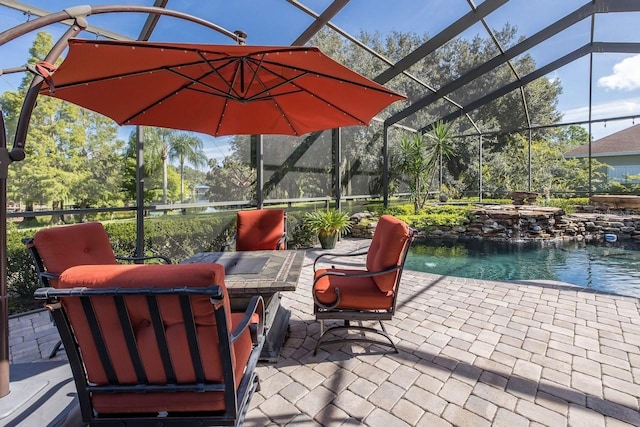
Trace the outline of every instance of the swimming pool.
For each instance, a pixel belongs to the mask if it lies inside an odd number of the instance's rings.
[[[560,281],[598,290],[636,297],[640,297],[640,251],[638,245],[633,245],[611,244],[601,246],[581,243],[548,243],[544,245],[485,240],[456,240],[428,239],[415,242],[411,249],[406,262],[406,269],[437,274],[489,280],[549,280]]]

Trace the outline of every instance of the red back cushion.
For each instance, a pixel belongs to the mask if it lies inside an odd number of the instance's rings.
[[[237,211],[236,239],[236,251],[262,250],[275,250],[285,231],[285,215],[284,210],[278,209],[261,209],[249,211]],[[282,246],[281,249],[286,249]]]
[[[147,287],[174,288],[187,286],[191,287],[222,286],[229,329],[231,325],[229,301],[224,281],[224,269],[220,264],[208,263],[206,264],[148,265],[89,265],[73,267],[63,272],[59,279],[59,288],[85,287],[96,288],[134,288]],[[168,339],[168,347],[179,382],[189,382],[195,379],[183,324],[183,316],[176,296],[159,297],[159,305]],[[100,297],[100,302],[93,305],[120,383],[138,383],[130,359],[124,355],[128,353],[121,329],[115,305],[110,297]],[[166,380],[147,306],[144,297],[127,297],[127,305],[145,369],[151,383],[165,383]],[[193,296],[192,303],[202,356],[205,363],[205,375],[212,380],[222,380],[220,359],[217,348],[217,336],[212,306],[207,296]],[[64,299],[64,303],[82,352],[89,380],[98,384],[106,383],[106,376],[103,370],[79,301]]]
[[[381,271],[401,264],[403,251],[405,247],[409,242],[410,234],[410,230],[407,224],[397,218],[387,215],[383,215],[379,220],[367,255],[366,266],[367,270],[372,271]],[[393,290],[396,283],[399,271],[395,271],[384,275],[374,276],[374,280],[378,288],[383,292],[388,292]]]
[[[73,266],[91,264],[115,264],[116,260],[107,234],[101,223],[94,222],[43,229],[34,234],[34,244],[40,256],[47,271],[51,273],[58,274]]]

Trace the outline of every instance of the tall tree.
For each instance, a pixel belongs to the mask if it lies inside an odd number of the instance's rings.
[[[451,131],[451,124],[438,121],[436,124],[426,135],[429,142],[430,154],[428,158],[430,164],[437,163],[438,177],[439,183],[438,190],[441,195],[443,194],[443,162],[450,159],[454,154],[454,150],[451,141],[452,136]]]
[[[180,202],[183,203],[184,199],[184,173],[185,163],[189,163],[196,168],[207,165],[207,158],[203,150],[203,143],[201,139],[185,132],[180,132],[171,136],[170,140],[169,159],[173,161],[178,161],[180,177]]]
[[[420,132],[410,136],[405,134],[400,143],[398,168],[406,177],[406,182],[410,190],[414,208],[414,213],[418,214],[423,205],[426,200],[428,192],[428,177],[431,173],[432,167],[430,163],[424,136]]]
[[[59,132],[66,132],[68,136],[66,143],[59,149],[66,154],[66,164],[63,169],[70,171],[74,178],[67,184],[70,188],[76,203],[81,207],[85,207],[91,204],[102,206],[112,206],[122,204],[123,199],[119,190],[123,178],[120,167],[113,167],[122,163],[124,142],[117,137],[117,126],[112,120],[87,110],[65,103],[59,114],[62,122],[70,123],[65,130],[60,128]]]
[[[246,162],[238,159],[237,155],[228,156],[220,163],[214,158],[209,160],[209,171],[206,177],[206,183],[210,188],[207,195],[210,201],[236,201],[249,200],[255,196],[256,171]]]
[[[548,197],[553,193],[575,194],[577,192],[587,192],[589,187],[587,159],[565,159],[563,155],[569,142],[561,143],[544,139],[540,139],[532,141],[532,190]],[[485,165],[483,172],[486,179],[485,191],[500,195],[510,191],[526,189],[528,184],[528,139],[521,134],[514,138],[516,142],[493,154]],[[605,164],[592,159],[594,185],[600,190],[604,189],[606,179]]]
[[[27,210],[33,209],[34,204],[51,204],[52,209],[62,208],[66,202],[71,201],[82,204],[96,203],[100,200],[111,204],[117,198],[118,176],[109,172],[110,165],[121,160],[118,156],[120,144],[117,140],[117,127],[112,121],[76,106],[47,96],[40,96],[32,114],[25,147],[26,157],[25,161],[13,163],[9,169],[8,194],[11,199],[25,202]],[[24,98],[33,78],[31,74],[25,74],[18,91],[8,91],[1,95],[0,100],[6,116],[9,135],[14,135]],[[53,45],[51,36],[45,32],[39,32],[30,50],[29,64],[34,64],[45,57]]]
[[[479,36],[470,39],[458,38],[440,47],[413,65],[409,71],[413,77],[436,89],[443,86],[500,53],[492,38]],[[521,92],[516,90],[470,113],[474,121],[484,132],[525,127],[527,123]],[[374,78],[390,66],[355,45],[341,39],[335,32],[321,31],[312,42],[335,59],[369,77]],[[478,181],[477,172],[478,145],[476,136],[455,140],[455,155],[444,159],[443,184],[464,188],[473,187]],[[343,129],[343,140],[348,142],[343,149],[343,159],[352,164],[360,163],[362,172],[368,168],[375,171],[379,164],[378,157],[381,151],[381,140],[376,132],[377,124],[373,123],[365,132],[356,127]],[[559,82],[540,77],[524,88],[531,123],[548,124],[556,123],[560,116],[556,106],[561,89]],[[394,64],[429,39],[427,35],[394,32],[384,37],[380,34],[361,33],[359,37],[363,42]],[[495,69],[450,94],[452,100],[463,105],[480,98],[493,90],[512,82],[514,78],[509,67],[503,66]],[[387,117],[405,108],[431,92],[425,86],[401,74],[385,84],[408,97],[407,102],[396,102],[383,111],[380,116]],[[401,125],[418,128],[434,123],[441,117],[451,112],[454,106],[442,99],[400,121]],[[494,33],[502,48],[508,49],[520,40],[516,27],[508,24]],[[512,61],[514,67],[520,75],[526,75],[537,68],[532,56],[524,55]],[[463,115],[451,124],[451,135],[476,132],[471,122]],[[389,145],[393,158],[400,145],[401,133],[390,133]],[[518,142],[508,137],[499,137],[494,148],[501,148]],[[553,134],[548,131],[538,131],[533,135],[537,138]]]
[[[184,166],[187,162],[197,167],[206,164],[206,156],[203,150],[203,144],[202,140],[192,135],[185,132],[178,132],[170,129],[158,128],[145,128],[144,136],[145,140],[145,169],[151,173],[159,169],[162,171],[162,200],[164,204],[168,204],[168,175],[167,173],[169,160],[177,160],[180,166],[181,190],[180,200],[183,201],[184,185]]]
[[[170,135],[176,131],[163,128],[151,128],[145,128],[144,134],[144,142],[145,158],[144,167],[150,172],[158,170],[160,168],[162,172],[162,200],[163,204],[168,204],[167,183],[167,169],[170,146]]]

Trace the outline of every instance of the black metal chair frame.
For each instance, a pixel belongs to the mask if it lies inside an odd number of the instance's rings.
[[[357,278],[378,276],[398,271],[398,273],[394,289],[393,302],[389,310],[370,310],[337,308],[341,300],[340,289],[336,287],[336,301],[331,305],[326,305],[318,301],[314,291],[313,293],[315,318],[321,322],[320,336],[314,350],[314,356],[322,345],[349,342],[357,342],[370,343],[389,348],[394,353],[398,353],[398,349],[386,330],[383,321],[391,320],[394,316],[402,273],[407,255],[412,242],[415,238],[415,230],[410,229],[410,235],[401,255],[399,264],[393,267],[384,270],[376,271],[363,270],[357,273],[348,273],[328,270],[314,279],[314,283],[325,276],[337,276]],[[317,270],[317,265],[321,258],[325,257],[342,258],[367,255],[367,251],[355,253],[328,253],[320,254],[315,260],[313,266],[314,274]],[[344,320],[343,324],[325,328],[324,320]],[[363,332],[359,335],[348,335],[340,336],[334,333],[343,329],[348,332],[353,330]],[[380,329],[362,325],[362,321],[378,321]],[[386,340],[377,340],[367,337],[366,332],[379,335]],[[355,326],[352,321],[359,322]],[[337,268],[332,265],[332,269]],[[332,336],[336,338],[329,339]]]
[[[242,425],[252,395],[259,387],[259,379],[255,370],[264,341],[264,302],[260,296],[252,297],[239,325],[229,334],[223,299],[223,292],[220,286],[188,288],[116,288],[104,289],[74,288],[68,289],[40,288],[35,291],[34,298],[46,301],[46,307],[51,311],[68,356],[76,387],[83,421],[91,426],[169,426]],[[205,392],[224,392],[225,411],[215,412],[136,414],[97,414],[92,407],[91,395],[101,393],[166,393],[169,400],[173,392],[194,392],[200,399]],[[125,301],[128,296],[145,296],[168,384],[149,384],[138,352],[131,322]],[[113,362],[108,356],[103,331],[99,328],[92,298],[107,296],[113,298],[128,351],[128,355],[139,379],[139,384],[123,384],[118,382]],[[192,360],[180,360],[179,363],[192,363],[197,380],[192,383],[177,383],[171,359],[166,344],[167,340],[157,300],[168,295],[176,295],[179,299]],[[203,367],[207,362],[200,355],[190,296],[205,295],[209,297],[214,308],[223,373],[223,383],[213,383],[205,379]],[[73,327],[61,301],[66,298],[80,298],[86,322],[90,327],[93,341],[100,355],[100,361],[108,379],[108,384],[98,385],[89,383],[81,351],[73,331]],[[248,327],[254,346],[242,378],[236,392],[231,350],[231,346]],[[254,313],[259,313],[260,323],[251,322]]]
[[[286,245],[287,239],[287,231],[288,227],[287,214],[288,213],[284,212],[284,231],[280,239],[276,245],[276,250],[280,250],[280,248]],[[221,245],[220,252],[230,251],[232,246],[236,244],[237,235],[234,233],[230,240]]]
[[[22,239],[22,242],[27,249],[34,264],[41,288],[51,287],[50,279],[56,280],[60,275],[53,273],[47,271],[40,255],[34,243],[34,237],[27,237]],[[127,262],[142,262],[147,260],[158,259],[163,261],[167,264],[172,264],[170,258],[162,255],[158,255],[139,257],[129,257],[119,256],[115,256],[116,261]],[[50,359],[56,356],[57,352],[61,349],[62,341],[58,341],[54,346],[48,357]]]

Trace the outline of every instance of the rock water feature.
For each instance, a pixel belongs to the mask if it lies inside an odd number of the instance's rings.
[[[627,201],[623,212],[609,207],[587,206],[570,215],[560,208],[528,205],[493,205],[479,206],[471,211],[469,222],[463,226],[451,227],[442,226],[420,231],[421,236],[428,237],[451,238],[488,238],[520,241],[525,240],[563,240],[593,242],[611,241],[614,237],[618,241],[631,240],[640,242],[640,202],[637,209],[630,209]],[[355,224],[351,233],[353,237],[371,238],[376,221],[371,221],[373,215],[366,213],[357,213],[352,218]]]
[[[453,229],[440,228],[429,233],[443,237],[458,237],[462,236],[471,237],[496,238],[520,240],[543,239],[556,239],[600,242],[605,240],[605,235],[614,234],[619,240],[632,239],[640,241],[640,215],[622,215],[613,213],[595,212],[579,212],[567,215],[562,208],[547,207],[528,205],[496,205],[480,207],[472,211],[470,221],[467,225]]]

